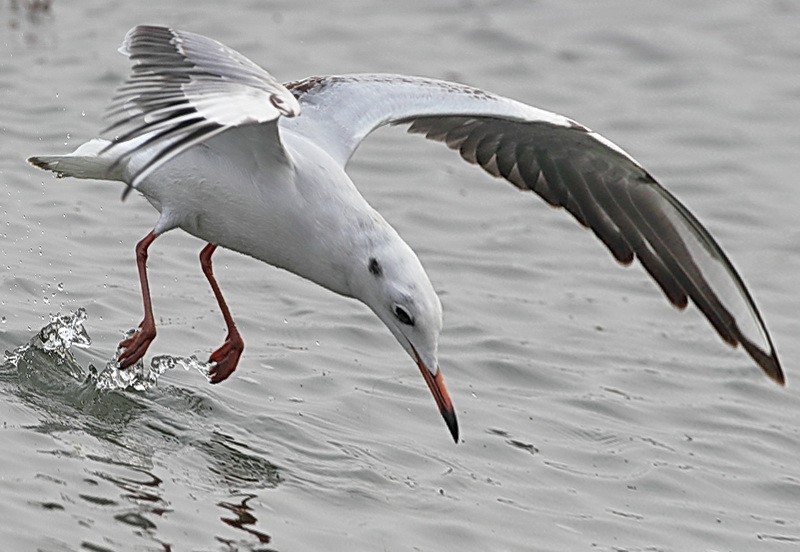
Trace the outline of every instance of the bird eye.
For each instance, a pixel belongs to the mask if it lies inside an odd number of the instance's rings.
[[[406,325],[413,326],[414,324],[414,319],[406,308],[398,304],[394,305],[394,314],[397,319],[402,323]]]

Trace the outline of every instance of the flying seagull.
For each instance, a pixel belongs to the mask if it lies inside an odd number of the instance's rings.
[[[120,367],[127,368],[142,358],[156,334],[146,270],[148,247],[161,234],[178,227],[208,243],[200,253],[200,265],[214,292],[228,330],[224,344],[211,354],[210,382],[222,382],[234,371],[245,346],[214,277],[211,258],[217,247],[228,248],[299,275],[341,295],[361,300],[376,314],[418,366],[456,443],[459,435],[456,413],[438,364],[438,341],[442,326],[442,305],[417,255],[379,213],[366,202],[344,170],[359,143],[376,128],[386,125],[408,125],[408,131],[445,144],[467,161],[525,191],[533,191],[553,206],[565,208],[580,224],[592,230],[619,262],[627,265],[637,258],[674,306],[683,309],[691,299],[727,344],[742,347],[770,378],[783,385],[784,377],[772,340],[747,288],[721,248],[696,218],[625,151],[611,141],[569,118],[465,85],[426,78],[386,74],[319,76],[283,84],[243,55],[205,36],[159,26],[137,26],[127,33],[120,51],[131,59],[132,73],[117,91],[108,112],[107,139],[92,139],[68,155],[30,157],[29,163],[63,176],[125,182],[124,198],[135,188],[161,213],[154,227],[135,247],[144,305],[144,318],[135,334],[121,342]]]

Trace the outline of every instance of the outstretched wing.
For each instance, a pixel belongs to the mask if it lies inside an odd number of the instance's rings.
[[[701,223],[626,152],[610,141],[570,119],[467,86],[429,79],[378,74],[314,77],[285,85],[298,98],[304,116],[281,122],[281,127],[288,127],[314,141],[344,165],[362,140],[375,128],[388,124],[410,124],[409,131],[443,143],[492,175],[503,178],[522,190],[533,190],[553,206],[566,208],[581,224],[591,229],[621,263],[628,264],[637,257],[674,306],[683,309],[691,298],[726,343],[736,347],[739,343],[773,380],[783,384],[784,377],[769,334],[751,296],[729,259]]]
[[[132,69],[128,80],[118,89],[107,114],[111,124],[103,132],[117,134],[107,150],[111,151],[119,147],[120,154],[112,168],[144,148],[153,148],[157,152],[133,176],[126,193],[155,169],[187,149],[231,128],[254,124],[270,124],[273,140],[277,139],[276,121],[280,116],[295,117],[301,110],[293,95],[268,73],[240,54],[213,40],[200,35],[159,26],[138,26],[128,31],[120,51],[132,60]],[[136,142],[136,148],[119,146],[147,134],[146,140]]]

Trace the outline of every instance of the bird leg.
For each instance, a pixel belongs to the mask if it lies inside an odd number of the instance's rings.
[[[213,363],[209,371],[210,383],[218,383],[223,381],[234,372],[244,348],[244,343],[238,331],[213,273],[211,257],[217,246],[209,243],[200,253],[200,259],[201,267],[208,281],[217,300],[228,330],[224,344],[211,354],[209,361]]]
[[[144,308],[144,318],[135,333],[130,337],[122,341],[118,346],[123,350],[119,356],[118,361],[121,368],[127,368],[135,363],[143,357],[151,343],[156,336],[156,331],[151,302],[146,266],[148,254],[147,249],[156,238],[156,234],[152,230],[136,245],[136,252],[137,264],[142,292]]]

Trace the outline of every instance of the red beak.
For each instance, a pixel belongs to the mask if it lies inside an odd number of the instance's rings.
[[[412,349],[414,353],[418,366],[433,396],[439,410],[455,442],[458,443],[459,433],[458,424],[455,411],[443,380],[442,371],[438,369],[435,377],[422,360],[412,345]]]

